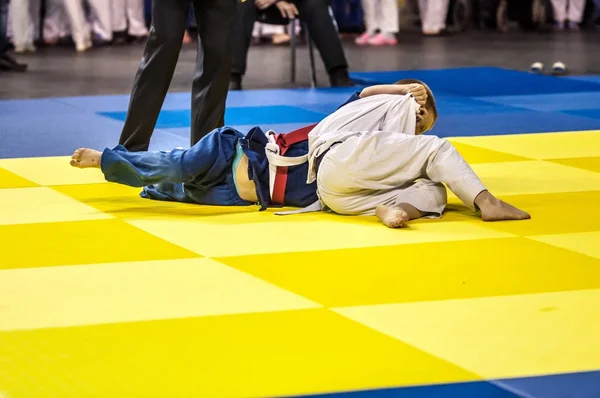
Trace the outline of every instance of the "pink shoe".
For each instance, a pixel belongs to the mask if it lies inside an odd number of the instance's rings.
[[[365,45],[369,44],[369,40],[373,37],[369,32],[365,32],[355,40],[355,43],[358,45]]]
[[[397,40],[395,37],[391,38],[389,38],[385,35],[381,34],[377,34],[377,35],[373,37],[369,40],[369,44],[372,45],[376,46],[395,45],[397,44]]]

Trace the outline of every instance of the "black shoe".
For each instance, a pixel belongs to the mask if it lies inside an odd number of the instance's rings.
[[[25,72],[27,69],[27,65],[18,62],[13,58],[7,54],[3,54],[5,55],[0,56],[0,70],[19,72]]]
[[[120,31],[116,32],[113,32],[113,39],[111,44],[116,45],[124,45],[129,43],[127,31]]]
[[[242,79],[240,75],[231,75],[230,80],[229,87],[229,91],[238,91],[242,90],[242,86],[241,81]]]
[[[329,75],[331,87],[349,87],[354,85],[352,81],[349,76],[347,68],[340,68],[331,72]]]

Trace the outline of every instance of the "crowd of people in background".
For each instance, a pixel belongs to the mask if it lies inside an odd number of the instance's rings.
[[[289,29],[307,29],[321,56],[329,74],[332,86],[341,86],[349,84],[347,65],[339,35],[340,18],[335,11],[342,8],[346,11],[353,8],[352,12],[360,18],[355,44],[363,46],[393,46],[398,44],[398,34],[401,27],[399,17],[401,9],[412,2],[420,18],[420,25],[423,35],[436,36],[450,34],[447,27],[449,9],[455,2],[447,0],[249,0],[240,4],[240,16],[237,21],[231,89],[241,89],[241,80],[246,68],[247,51],[253,39],[258,42],[266,37],[274,45],[286,45],[290,40]],[[151,18],[150,0],[0,0],[0,70],[24,71],[27,67],[10,56],[7,51],[11,46],[15,54],[34,53],[38,47],[71,46],[78,52],[85,52],[94,47],[132,43],[143,43],[147,39]],[[596,4],[596,12],[600,10],[600,0],[547,0],[551,4],[555,31],[576,31],[580,29],[586,5]],[[283,23],[272,24],[261,22],[270,11],[284,18],[297,17],[304,23],[292,27]],[[183,44],[192,42],[195,23],[191,9],[188,28],[182,40]],[[481,4],[489,0],[478,0]],[[264,15],[262,20],[256,15]]]

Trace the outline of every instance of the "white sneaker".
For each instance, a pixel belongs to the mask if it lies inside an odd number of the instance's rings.
[[[88,50],[92,47],[92,43],[90,39],[85,39],[84,41],[76,43],[76,51],[79,52],[84,52]]]
[[[15,46],[15,53],[19,53],[20,54],[28,52],[34,52],[36,51],[36,47],[32,44],[30,43],[26,43],[28,44],[16,45]]]

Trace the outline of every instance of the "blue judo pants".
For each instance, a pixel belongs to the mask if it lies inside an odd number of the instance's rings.
[[[122,146],[102,151],[101,169],[107,181],[135,187],[145,187],[140,196],[151,199],[226,206],[251,204],[239,198],[233,176],[233,163],[238,141],[245,136],[236,130],[229,128],[222,128],[214,130],[189,149],[175,149],[171,151],[129,152]]]

